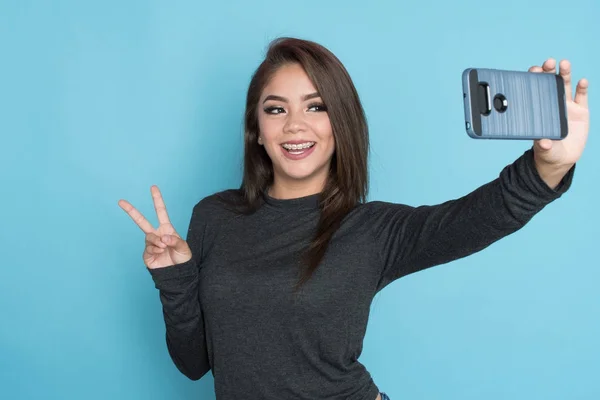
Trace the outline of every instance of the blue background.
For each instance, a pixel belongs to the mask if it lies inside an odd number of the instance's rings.
[[[473,66],[523,70],[550,57],[571,59],[575,79],[589,78],[592,125],[588,146],[579,164],[572,189],[520,231],[476,255],[397,280],[375,298],[362,358],[378,385],[394,399],[600,399],[599,295],[600,263],[597,255],[600,220],[598,208],[600,168],[597,131],[594,123],[600,59],[598,49],[600,5],[593,1],[424,1],[241,2],[159,1],[2,1],[0,5],[0,109],[2,210],[0,300],[0,397],[10,399],[214,399],[211,373],[194,383],[176,371],[167,354],[162,316],[157,292],[142,262],[143,235],[116,203],[126,197],[155,223],[149,188],[154,183],[162,189],[174,226],[185,235],[193,204],[212,192],[240,185],[242,157],[242,118],[246,87],[270,40],[283,34],[316,40],[335,52],[350,71],[364,103],[372,133],[371,198],[412,204],[433,204],[465,194],[493,178],[532,143],[472,140],[464,131],[461,85],[461,70]]]

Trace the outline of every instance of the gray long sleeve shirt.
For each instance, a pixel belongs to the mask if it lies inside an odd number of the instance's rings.
[[[217,400],[345,399],[352,400],[375,400],[379,391],[370,374],[359,361],[372,300],[375,294],[393,281],[409,274],[467,256],[518,230],[549,203],[562,195],[571,184],[575,167],[571,169],[559,187],[553,190],[542,181],[536,170],[531,149],[501,171],[498,178],[460,198],[437,205],[417,207],[378,201],[359,204],[346,216],[331,242],[322,262],[307,285],[295,296],[292,287],[298,277],[300,255],[312,238],[319,218],[318,195],[288,200],[267,198],[256,214],[239,216],[227,211],[214,194],[203,199],[194,207],[187,237],[193,256],[190,262],[150,271],[163,306],[168,351],[177,368],[190,379],[198,379],[212,369]],[[219,195],[238,196],[238,190],[228,190]]]

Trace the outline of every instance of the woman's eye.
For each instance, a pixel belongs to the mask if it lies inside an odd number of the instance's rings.
[[[323,112],[327,111],[327,109],[325,105],[320,103],[318,104],[313,104],[309,106],[309,110],[321,112]]]
[[[271,107],[267,107],[264,109],[265,113],[270,114],[279,114],[285,111],[284,110],[282,107],[272,106]]]

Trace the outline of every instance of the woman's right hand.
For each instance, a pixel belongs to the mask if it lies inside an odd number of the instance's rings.
[[[156,230],[145,217],[126,200],[119,200],[118,204],[133,220],[145,234],[145,249],[143,253],[143,259],[146,266],[151,269],[161,268],[171,266],[189,261],[193,255],[187,242],[178,235],[171,223],[160,191],[157,186],[152,186],[151,190],[154,206],[158,217],[159,225]]]

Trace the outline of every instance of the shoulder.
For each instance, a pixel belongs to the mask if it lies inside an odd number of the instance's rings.
[[[344,229],[357,230],[369,235],[373,234],[377,235],[382,230],[388,229],[389,226],[406,219],[413,211],[414,207],[404,204],[377,200],[357,204],[345,217],[342,224]]]
[[[388,217],[395,214],[401,214],[410,213],[415,207],[405,204],[379,200],[373,200],[357,205],[353,211],[356,214],[367,218]]]
[[[211,217],[217,217],[215,218],[223,217],[229,214],[232,214],[234,206],[241,203],[243,199],[241,190],[237,189],[227,189],[221,191],[215,192],[202,198],[194,205],[193,214],[204,218]]]
[[[221,208],[230,203],[235,203],[239,202],[243,199],[243,195],[241,189],[228,189],[216,192],[215,192],[200,199],[194,207],[201,209],[215,207],[221,207]]]
[[[213,244],[222,227],[226,225],[227,220],[232,219],[231,214],[227,209],[227,202],[234,201],[238,195],[237,191],[232,189],[222,191],[213,193],[204,197],[197,201],[193,208],[186,239],[199,260],[203,260]]]
[[[347,222],[348,225],[355,228],[359,227],[364,234],[380,239],[384,234],[384,236],[395,230],[400,229],[420,214],[425,206],[420,206],[416,207],[403,203],[389,201],[375,200],[362,203],[355,207],[348,217]]]
[[[234,212],[228,209],[230,203],[237,201],[240,196],[239,190],[231,189],[213,193],[204,197],[197,201],[193,208],[188,231],[188,238],[197,243],[201,243],[205,246],[210,242],[210,238],[217,234],[222,226],[225,226],[228,221],[234,218]]]

